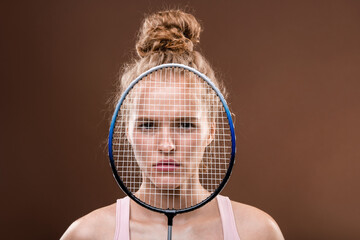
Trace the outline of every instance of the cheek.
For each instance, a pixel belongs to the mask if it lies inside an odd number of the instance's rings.
[[[138,132],[134,131],[132,141],[132,147],[134,152],[137,159],[138,160],[146,159],[147,158],[151,156],[155,152],[154,149],[155,146],[154,139],[149,136],[143,134]]]
[[[206,145],[205,144],[206,140],[204,139],[203,138],[201,133],[195,133],[197,134],[192,134],[184,138],[179,139],[179,146],[181,146],[181,153],[182,151],[185,155],[195,157],[200,157],[202,156]]]
[[[137,146],[136,147],[136,148],[140,148],[149,147],[151,145],[152,145],[153,138],[145,134],[139,133],[141,132],[134,131],[132,139],[133,141],[133,145]]]

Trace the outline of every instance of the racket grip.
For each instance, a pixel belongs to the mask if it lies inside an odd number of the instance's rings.
[[[172,239],[172,225],[168,225],[168,235],[167,239],[170,240]]]
[[[168,238],[166,239],[171,240],[172,238],[172,231],[173,219],[176,214],[177,213],[172,212],[170,213],[166,213],[166,215],[168,219]]]

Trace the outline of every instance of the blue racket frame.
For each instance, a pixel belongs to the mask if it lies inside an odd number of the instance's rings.
[[[109,152],[110,165],[112,169],[113,175],[121,189],[133,200],[137,203],[146,208],[157,212],[167,214],[169,222],[168,220],[169,228],[172,224],[172,219],[176,214],[188,212],[196,209],[204,205],[208,202],[212,200],[222,190],[226,184],[231,174],[233,166],[235,161],[236,143],[235,132],[232,117],[225,99],[221,93],[212,82],[209,78],[200,72],[195,69],[185,65],[181,64],[173,63],[169,63],[156,66],[143,73],[134,80],[124,92],[121,97],[117,105],[113,115],[110,127],[108,142],[108,154]],[[227,117],[229,125],[231,136],[231,154],[228,169],[222,182],[220,183],[218,188],[213,192],[207,198],[193,206],[187,208],[175,210],[173,209],[160,209],[147,204],[143,202],[133,195],[124,184],[119,175],[118,174],[113,157],[113,136],[114,130],[116,123],[117,116],[121,106],[124,100],[133,87],[142,79],[146,76],[160,69],[167,68],[175,68],[173,67],[185,69],[195,74],[200,77],[209,84],[216,93],[220,99],[224,107]]]

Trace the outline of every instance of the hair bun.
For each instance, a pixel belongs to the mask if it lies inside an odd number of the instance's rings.
[[[143,57],[156,52],[164,52],[169,51],[181,53],[186,52],[192,52],[195,44],[199,42],[201,29],[200,25],[193,15],[184,12],[179,10],[170,10],[168,11],[158,12],[147,17],[144,21],[139,33],[139,37],[136,45],[136,49],[139,56]]]

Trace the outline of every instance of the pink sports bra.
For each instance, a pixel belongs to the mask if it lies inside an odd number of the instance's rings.
[[[221,217],[224,236],[224,240],[240,240],[237,230],[234,216],[230,199],[224,196],[219,195],[216,197]],[[125,197],[117,200],[116,207],[116,228],[114,238],[114,240],[130,240],[129,224],[130,202],[130,197]]]

